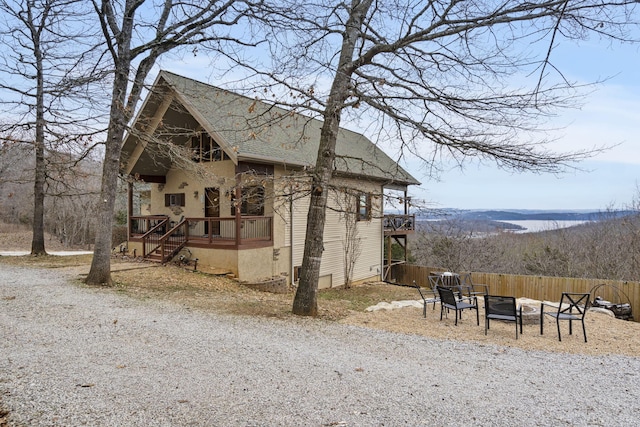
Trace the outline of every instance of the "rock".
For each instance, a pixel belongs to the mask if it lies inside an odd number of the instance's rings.
[[[413,307],[422,308],[423,306],[422,301],[408,300],[402,301],[392,301],[391,303],[385,302],[381,302],[373,306],[368,307],[364,310],[367,312],[373,312],[381,310],[390,310],[407,307]]]

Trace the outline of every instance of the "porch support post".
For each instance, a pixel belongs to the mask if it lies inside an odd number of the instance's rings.
[[[391,278],[392,259],[392,255],[391,244],[392,246],[391,236],[387,236],[386,238],[387,244],[387,266],[385,270],[386,270],[385,277],[383,277],[383,280],[390,280]]]
[[[404,203],[404,214],[405,216],[409,214],[408,209],[409,208],[408,204],[408,193],[406,188],[404,191],[404,199],[403,197]]]
[[[129,238],[132,234],[131,225],[131,218],[133,215],[133,182],[129,181],[128,184],[128,198],[127,202],[128,206],[127,228],[128,232],[128,236]]]
[[[409,203],[408,192],[406,188],[405,187],[404,194],[404,213],[405,217],[402,224],[406,224],[407,218],[408,220],[409,210]],[[406,265],[408,258],[407,249],[408,241],[406,233],[403,238],[404,242],[404,262]],[[406,226],[402,228],[407,228]]]
[[[235,239],[236,249],[240,246],[241,241],[242,221],[241,211],[242,207],[242,189],[238,179],[235,190],[236,196],[234,203],[236,203],[235,210]]]

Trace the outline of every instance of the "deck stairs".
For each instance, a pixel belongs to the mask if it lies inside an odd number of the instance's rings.
[[[179,224],[175,225],[170,230],[163,234],[162,231],[166,229],[167,221],[159,224],[143,236],[143,240],[144,250],[143,257],[151,261],[164,264],[170,261],[187,243],[187,222],[183,219]]]

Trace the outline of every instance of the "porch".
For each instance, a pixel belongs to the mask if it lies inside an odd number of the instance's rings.
[[[412,234],[415,232],[415,215],[401,214],[391,214],[383,216],[383,225],[385,236],[392,236]]]
[[[408,236],[415,233],[415,215],[405,214],[391,214],[383,216],[383,227],[385,243],[384,264],[384,270],[382,276],[382,280],[388,280],[391,274],[392,268],[397,265],[406,264],[408,257]],[[394,251],[393,249],[394,243],[399,250]]]
[[[142,243],[142,257],[165,263],[169,261],[185,246],[197,248],[240,250],[273,246],[273,218],[265,216],[244,216],[239,219],[233,218],[208,217],[200,218],[182,218],[178,221],[172,221],[169,216],[159,215],[148,215],[144,216],[130,216],[129,221],[129,242]]]

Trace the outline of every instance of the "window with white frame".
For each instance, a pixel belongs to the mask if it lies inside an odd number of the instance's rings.
[[[367,221],[371,220],[372,215],[371,208],[372,208],[371,203],[371,194],[367,193],[360,193],[357,197],[357,215],[358,221]]]

